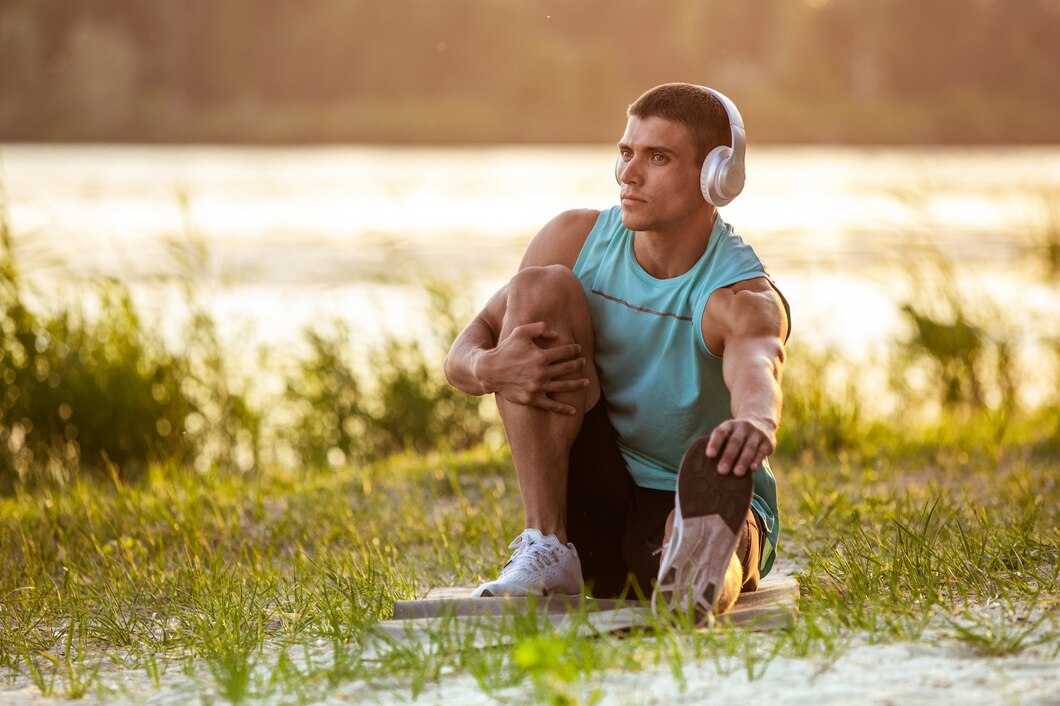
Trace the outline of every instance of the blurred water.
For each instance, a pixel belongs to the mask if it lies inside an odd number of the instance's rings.
[[[339,316],[353,323],[362,340],[414,335],[425,325],[423,283],[434,280],[458,283],[476,307],[512,273],[528,240],[552,215],[572,207],[604,208],[616,202],[612,147],[373,148],[365,147],[273,148],[2,145],[0,152],[9,219],[23,266],[46,299],[83,279],[110,275],[131,283],[141,304],[174,336],[187,310],[180,278],[194,282],[231,340],[293,345],[306,325]],[[1048,281],[1040,244],[1048,231],[1060,229],[1060,148],[887,149],[756,147],[749,152],[747,190],[721,213],[760,253],[792,304],[798,341],[847,345],[853,354],[868,354],[901,331],[896,307],[918,288],[934,286],[915,270],[936,250],[951,260],[962,293],[1001,303],[1012,324],[1043,322],[1059,334],[1057,283]],[[180,263],[189,240],[205,242],[207,258],[196,267]]]

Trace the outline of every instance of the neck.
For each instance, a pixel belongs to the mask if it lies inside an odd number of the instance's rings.
[[[638,262],[647,273],[659,279],[667,279],[679,276],[691,269],[706,250],[717,215],[717,209],[712,207],[676,227],[635,232],[634,238],[634,254]]]

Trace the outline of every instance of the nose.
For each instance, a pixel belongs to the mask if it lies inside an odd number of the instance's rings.
[[[616,168],[616,176],[620,184],[630,184],[639,182],[639,168],[636,155],[628,161],[624,161],[619,155]]]

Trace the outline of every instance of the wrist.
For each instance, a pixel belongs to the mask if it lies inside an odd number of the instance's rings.
[[[472,377],[479,389],[481,394],[492,394],[497,391],[491,383],[488,370],[489,356],[490,351],[485,349],[479,349],[472,354],[470,362],[470,370]]]
[[[744,414],[746,415],[738,415],[736,419],[746,419],[756,426],[769,432],[774,433],[778,430],[779,425],[778,421],[774,416],[768,415]]]

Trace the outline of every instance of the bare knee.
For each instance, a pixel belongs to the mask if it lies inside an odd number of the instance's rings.
[[[584,409],[593,407],[599,398],[599,384],[593,362],[594,336],[589,308],[581,282],[571,269],[560,264],[521,269],[507,285],[507,305],[500,336],[503,340],[517,326],[539,322],[545,322],[556,334],[553,340],[537,339],[536,343],[544,349],[576,342],[580,347],[579,355],[585,362],[584,369],[561,376],[557,379],[587,377],[590,383]]]
[[[548,265],[550,266],[529,267],[519,271],[508,284],[508,313],[524,320],[548,320],[557,315],[561,316],[577,309],[573,304],[579,301],[584,302],[584,292],[580,281],[573,271],[563,265]]]

